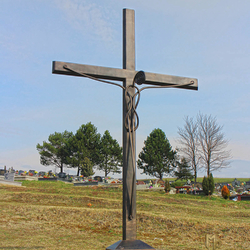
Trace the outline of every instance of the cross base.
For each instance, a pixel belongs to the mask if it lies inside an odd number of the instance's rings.
[[[140,240],[121,240],[106,248],[106,250],[120,250],[118,249],[125,250],[149,250],[147,249],[155,250],[154,248],[145,243]]]

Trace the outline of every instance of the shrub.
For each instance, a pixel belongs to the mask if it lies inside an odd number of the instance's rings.
[[[208,178],[204,176],[202,183],[202,188],[205,195],[208,195],[209,193],[209,182]]]
[[[168,180],[165,180],[165,185],[164,189],[167,194],[169,192],[171,188],[170,184]]]
[[[212,173],[210,173],[209,178],[209,189],[211,193],[212,194],[213,194],[215,187],[214,183],[214,179]]]
[[[177,186],[182,186],[186,183],[182,181],[176,181],[172,183],[171,186],[171,187],[175,188]]]
[[[212,174],[210,174],[209,177],[205,177],[205,175],[202,182],[202,185],[203,191],[205,195],[212,195],[212,192],[213,194],[215,188],[214,185],[214,180]]]
[[[228,199],[230,196],[230,192],[227,186],[225,185],[224,185],[221,191],[222,196],[224,199]]]

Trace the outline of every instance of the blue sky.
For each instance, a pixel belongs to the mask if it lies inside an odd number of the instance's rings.
[[[250,2],[246,0],[237,1],[229,0],[212,0],[208,1],[186,0],[151,1],[147,0],[35,0],[1,0],[0,7],[0,118],[0,169],[4,166],[22,169],[50,170],[54,168],[41,166],[36,145],[46,140],[50,134],[67,130],[74,132],[83,124],[91,121],[102,135],[106,129],[122,144],[122,93],[120,88],[83,78],[55,75],[51,73],[52,61],[62,61],[118,68],[122,68],[122,8],[135,9],[136,41],[136,70],[173,75],[198,78],[199,91],[175,89],[151,90],[143,91],[138,109],[141,125],[137,131],[137,154],[141,151],[145,139],[154,128],[162,128],[174,149],[177,145],[176,141],[178,128],[184,125],[183,116],[195,117],[199,112],[217,117],[218,124],[223,125],[223,131],[228,140],[233,159],[230,168],[214,173],[214,176],[229,177],[250,177],[250,128],[250,103],[249,99],[250,89],[250,20],[249,16]],[[204,172],[198,174],[203,177]],[[138,172],[138,177],[142,177]]]

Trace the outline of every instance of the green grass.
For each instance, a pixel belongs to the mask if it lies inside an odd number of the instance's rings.
[[[214,182],[217,183],[232,183],[232,180],[233,182],[235,178],[214,178]],[[242,182],[245,182],[250,180],[250,178],[238,178],[236,179]],[[204,177],[198,177],[197,180],[198,182],[202,182],[203,178]]]
[[[232,180],[233,182],[235,178],[218,178],[214,177],[214,182],[217,183],[232,183]],[[246,182],[250,180],[250,176],[249,178],[238,178],[236,179],[242,182]],[[196,179],[198,180],[196,181],[201,183],[203,179],[203,177],[199,177]],[[170,181],[174,181],[177,179],[175,178],[164,178]],[[194,182],[194,179],[193,180]]]
[[[98,250],[103,249],[122,238],[122,188],[84,187],[75,187],[71,184],[60,182],[23,181],[23,187],[0,186],[0,234],[1,244],[0,249],[17,249],[21,247],[25,249],[94,249]],[[181,194],[173,195],[167,195],[162,191],[137,191],[137,234],[139,239],[158,249],[205,249],[205,238],[207,234],[216,236],[217,241],[221,244],[220,249],[248,249],[250,240],[250,201],[234,202],[217,197],[195,196]]]

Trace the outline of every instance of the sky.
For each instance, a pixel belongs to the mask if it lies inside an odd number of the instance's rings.
[[[136,151],[138,155],[144,145],[144,141],[153,129],[159,128],[164,131],[173,148],[178,147],[178,127],[184,127],[184,116],[195,117],[199,113],[215,116],[218,124],[222,126],[225,137],[229,142],[228,147],[232,156],[231,167],[214,173],[214,177],[250,177],[250,103],[249,99],[250,89],[250,20],[249,16],[250,0],[216,0],[205,1],[189,0],[118,0],[0,0],[0,156],[0,168],[9,167],[20,170],[28,170],[47,171],[54,168],[41,165],[36,145],[47,140],[49,135],[55,132],[72,131],[74,134],[81,125],[90,122],[96,126],[99,133],[103,134],[105,130],[109,130],[112,136],[122,145],[122,90],[118,87],[94,81],[84,78],[52,74],[52,60],[118,68],[122,68],[122,10],[126,8],[135,10],[135,26],[136,70],[186,77],[198,78],[198,91],[179,89],[151,89],[143,91],[137,111],[141,122],[136,133]],[[137,178],[150,178],[140,173],[137,169]],[[198,176],[204,176],[205,172],[199,171]],[[73,171],[68,169],[68,174]]]

